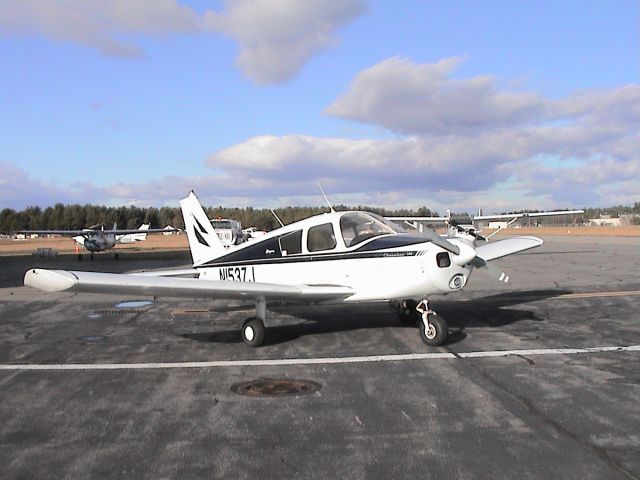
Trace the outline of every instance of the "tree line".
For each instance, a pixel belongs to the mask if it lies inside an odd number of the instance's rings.
[[[103,224],[106,228],[112,228],[114,224],[119,228],[135,229],[144,223],[151,224],[151,228],[162,228],[168,225],[181,229],[185,228],[180,207],[145,208],[133,206],[112,207],[89,205],[65,205],[58,203],[52,207],[42,208],[34,206],[18,211],[7,208],[0,211],[0,233],[11,233],[22,230],[75,230]],[[244,227],[254,226],[262,230],[270,231],[278,227],[278,222],[269,209],[241,208],[228,208],[219,206],[204,208],[209,218],[225,218],[239,220]],[[365,210],[384,216],[438,216],[438,213],[426,207],[396,210],[366,206],[349,207],[344,205],[337,205],[335,210]],[[586,222],[588,218],[597,218],[602,215],[609,215],[613,217],[631,213],[640,214],[640,202],[635,202],[633,206],[617,206],[606,208],[587,208],[584,215],[573,218],[576,223]],[[286,224],[328,211],[327,207],[287,207],[274,210],[279,218]],[[452,215],[463,223],[470,223],[471,217],[465,213]]]
[[[152,228],[163,228],[168,225],[181,229],[185,228],[180,207],[145,208],[130,206],[113,207],[89,205],[65,205],[58,203],[52,207],[42,208],[34,206],[18,211],[7,208],[0,211],[0,232],[8,234],[23,230],[75,230],[102,225],[106,229],[115,226],[124,229],[135,229],[144,223],[150,224]],[[254,226],[259,229],[269,231],[280,226],[270,209],[240,208],[219,207],[206,207],[205,211],[210,219],[223,218],[239,220],[244,228]],[[325,207],[287,207],[274,210],[285,225],[330,210]],[[340,205],[335,207],[336,210],[365,210],[385,216],[429,216],[438,214],[425,207],[414,210],[403,209],[399,210],[390,210],[372,207],[349,207]]]

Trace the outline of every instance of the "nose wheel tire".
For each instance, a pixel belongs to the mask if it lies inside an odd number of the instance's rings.
[[[429,314],[427,326],[422,319],[419,322],[420,337],[424,343],[430,346],[440,346],[444,344],[448,335],[448,327],[447,323],[443,318],[433,314]]]
[[[245,344],[252,347],[259,347],[263,345],[265,337],[265,329],[264,322],[259,318],[254,317],[245,321],[242,327],[242,339]]]

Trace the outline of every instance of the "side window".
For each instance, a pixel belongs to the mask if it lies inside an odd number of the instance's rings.
[[[295,231],[285,234],[279,238],[281,252],[283,257],[284,256],[302,253],[302,230]]]
[[[332,224],[328,223],[313,227],[308,230],[307,241],[307,249],[311,252],[334,249],[336,245],[336,241]]]
[[[450,266],[451,264],[451,260],[448,252],[441,252],[436,255],[436,259],[438,267],[442,268],[446,268]]]

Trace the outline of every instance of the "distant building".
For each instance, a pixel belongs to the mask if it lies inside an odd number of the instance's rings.
[[[489,228],[492,229],[502,229],[507,228],[508,222],[504,221],[490,221],[488,225]]]
[[[168,230],[165,232],[163,232],[163,235],[173,235],[178,234],[181,232],[170,225],[166,225],[168,226],[164,227],[164,230]]]
[[[590,226],[608,226],[617,227],[621,226],[621,218],[611,218],[607,216],[602,217],[597,219],[589,219]]]

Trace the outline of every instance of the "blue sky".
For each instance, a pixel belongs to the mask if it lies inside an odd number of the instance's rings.
[[[320,180],[334,203],[463,210],[603,206],[640,201],[640,18],[636,1],[588,2],[517,2],[253,0],[218,2],[164,0],[26,0],[19,2],[0,0],[0,175],[0,208],[77,202],[174,206],[192,187],[205,204],[266,207],[323,204],[315,183]]]

